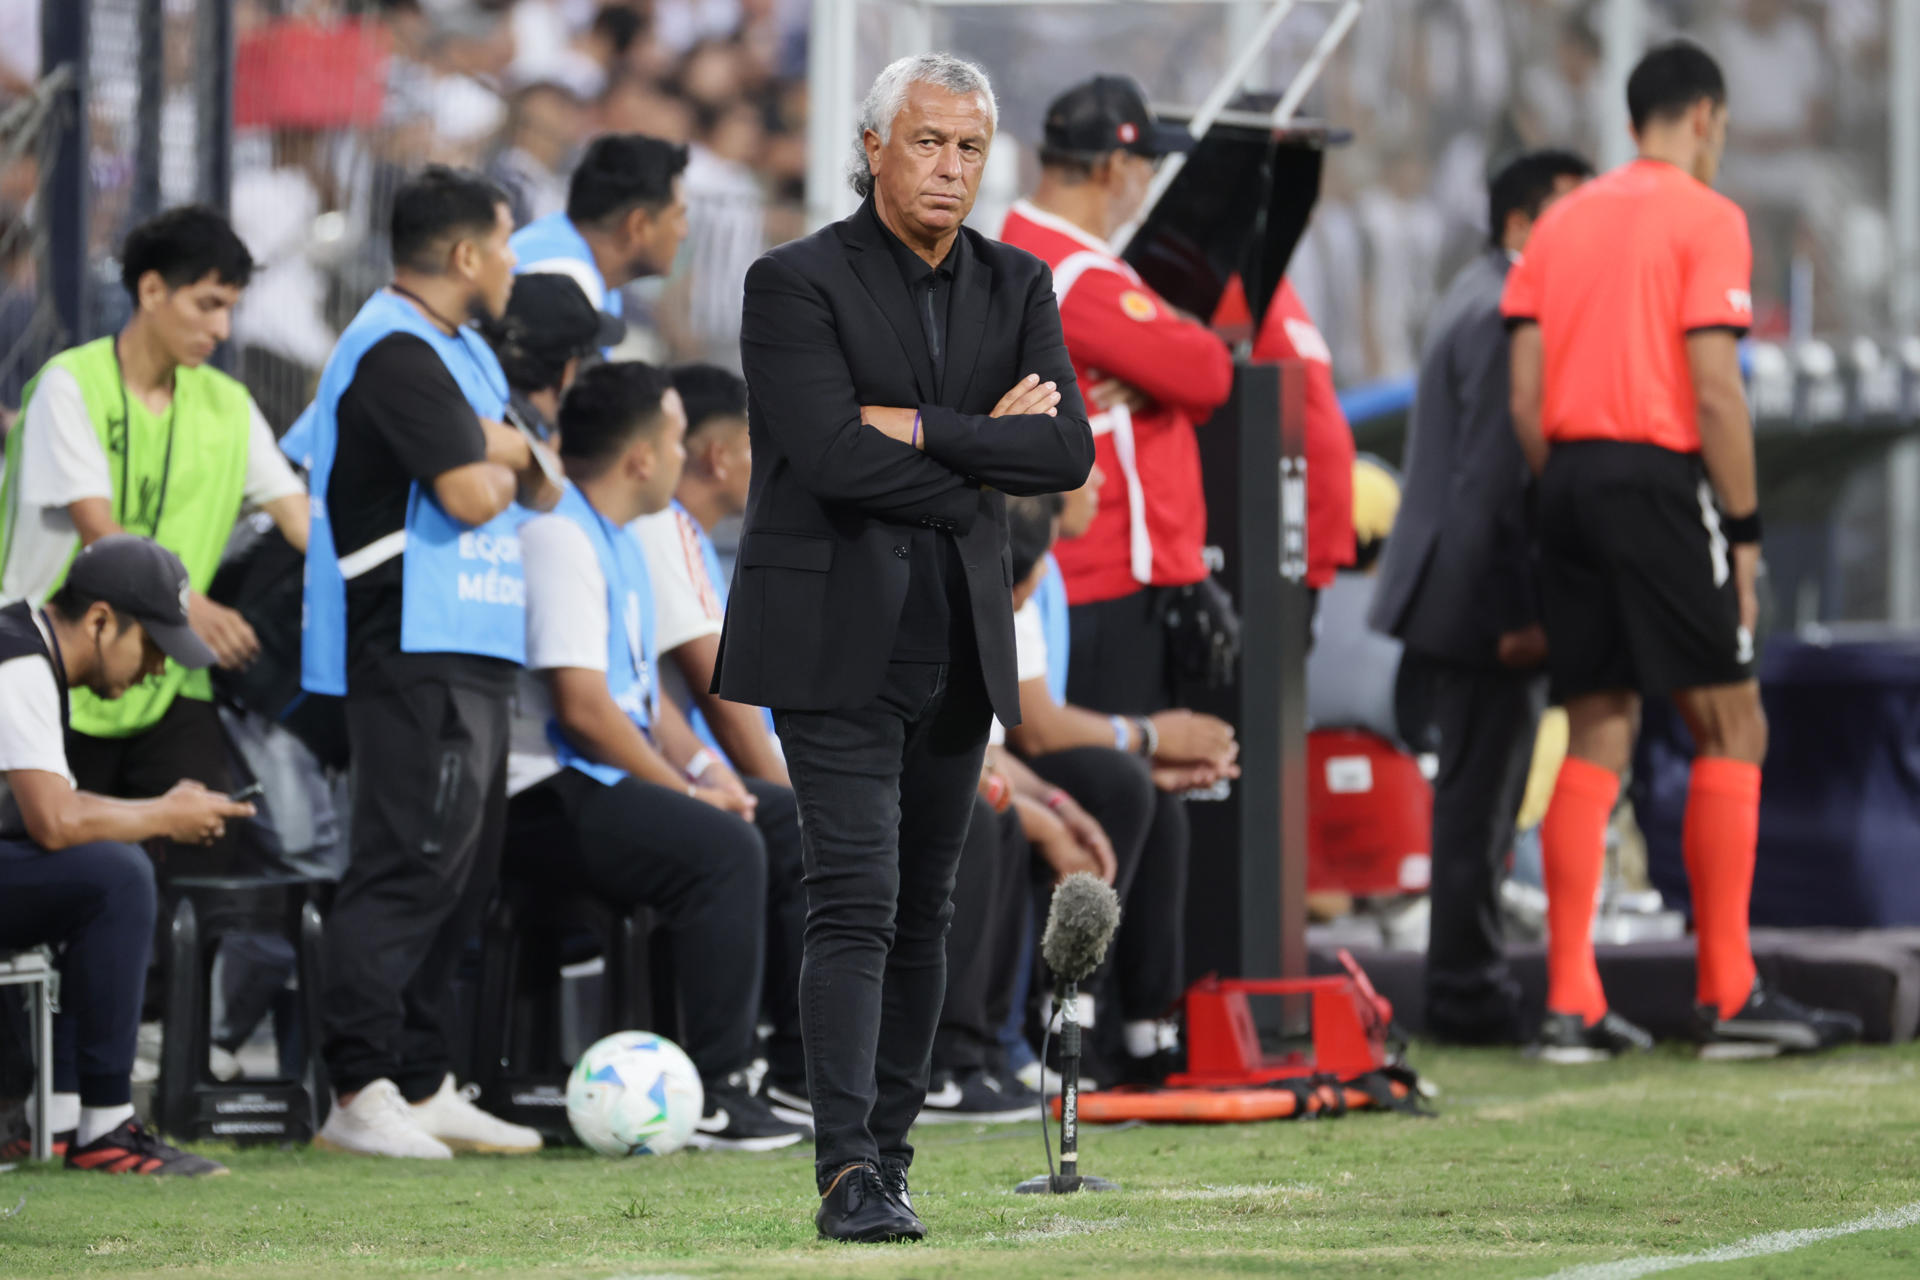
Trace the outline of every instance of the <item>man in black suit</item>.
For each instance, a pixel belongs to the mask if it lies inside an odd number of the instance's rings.
[[[989,83],[978,68],[943,54],[901,58],[878,76],[862,107],[853,185],[866,201],[854,215],[759,258],[746,277],[741,343],[755,464],[714,686],[725,699],[772,707],[802,815],[809,910],[800,990],[824,1237],[865,1241],[919,1239],[925,1231],[907,1196],[908,1132],[925,1099],[932,1041],[943,1002],[951,891],[992,717],[1019,722],[1004,496],[1072,490],[1086,481],[1095,450],[1061,331],[1050,272],[1040,261],[962,226],[974,202],[998,115]]]
[[[1516,158],[1493,179],[1490,193],[1491,245],[1457,275],[1431,322],[1409,429],[1404,497],[1380,568],[1370,625],[1405,642],[1401,678],[1440,755],[1432,818],[1431,928],[1426,976],[1427,1030],[1438,1037],[1473,1042],[1507,1042],[1520,1038],[1518,989],[1505,964],[1498,894],[1546,693],[1540,667],[1547,651],[1532,570],[1527,508],[1528,469],[1513,433],[1508,406],[1508,339],[1499,307],[1506,275],[1546,206],[1593,173],[1586,161],[1571,153],[1543,150]]]

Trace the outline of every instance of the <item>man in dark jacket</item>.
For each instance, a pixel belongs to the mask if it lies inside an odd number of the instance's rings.
[[[1039,260],[961,226],[977,194],[997,115],[990,85],[977,67],[937,53],[900,59],[880,73],[863,105],[854,186],[866,200],[853,216],[764,255],[747,273],[741,341],[754,469],[714,686],[726,699],[772,707],[803,818],[809,914],[800,992],[824,1237],[865,1241],[917,1239],[926,1231],[907,1198],[908,1130],[922,1106],[942,999],[951,890],[992,716],[1019,721],[1004,496],[1076,489],[1092,467],[1093,442],[1062,336],[1050,273]]]
[[[1490,184],[1490,247],[1460,271],[1435,314],[1424,350],[1409,433],[1404,499],[1381,569],[1370,625],[1405,642],[1401,684],[1412,692],[1440,757],[1433,807],[1431,925],[1427,971],[1427,1028],[1435,1036],[1473,1042],[1507,1042],[1520,1038],[1518,988],[1504,963],[1498,893],[1546,692],[1540,670],[1546,645],[1533,578],[1527,516],[1528,470],[1514,435],[1508,410],[1508,340],[1499,305],[1506,276],[1545,207],[1592,174],[1588,162],[1568,152],[1544,151],[1525,154],[1507,165]]]

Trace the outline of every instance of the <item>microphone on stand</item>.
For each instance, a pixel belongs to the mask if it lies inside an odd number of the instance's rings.
[[[1105,957],[1120,920],[1120,903],[1113,889],[1091,873],[1077,872],[1065,878],[1054,892],[1041,945],[1042,955],[1056,980],[1056,1005],[1061,1011],[1061,1125],[1059,1170],[1036,1176],[1015,1187],[1017,1192],[1060,1194],[1117,1189],[1117,1183],[1078,1172],[1078,1105],[1081,1029],[1078,1019],[1078,985],[1089,977]],[[1042,1124],[1045,1135],[1045,1112],[1043,1104]]]

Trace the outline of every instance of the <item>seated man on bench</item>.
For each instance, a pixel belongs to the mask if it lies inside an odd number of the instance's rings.
[[[753,823],[758,802],[730,768],[704,748],[671,700],[660,698],[654,610],[646,561],[627,524],[669,503],[684,460],[685,411],[665,374],[642,363],[611,363],[582,372],[560,403],[560,454],[569,479],[555,511],[527,522],[520,532],[527,589],[527,669],[538,677],[523,689],[511,767],[507,875],[579,885],[617,906],[649,905],[665,918],[683,1010],[682,1046],[701,1073],[707,1106],[691,1140],[698,1147],[767,1151],[798,1142],[808,1131],[777,1117],[750,1088],[764,960],[768,862],[766,842]],[[558,815],[573,837],[555,845],[537,836]]]
[[[209,667],[215,656],[188,626],[189,575],[177,555],[148,539],[116,533],[79,550],[63,585],[39,610],[22,601],[0,609],[0,950],[59,945],[62,1000],[54,1031],[55,1093],[45,1123],[68,1168],[177,1177],[227,1173],[223,1165],[167,1145],[141,1123],[131,1104],[131,1075],[156,909],[153,865],[136,843],[156,837],[202,846],[222,837],[228,818],[252,816],[254,808],[186,779],[158,798],[129,801],[76,790],[65,751],[68,693],[78,687],[110,700],[163,671],[167,657],[191,671]]]

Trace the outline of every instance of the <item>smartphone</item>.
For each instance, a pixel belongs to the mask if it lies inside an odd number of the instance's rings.
[[[229,795],[230,800],[237,803],[249,802],[258,798],[264,794],[264,787],[260,782],[255,782]]]

